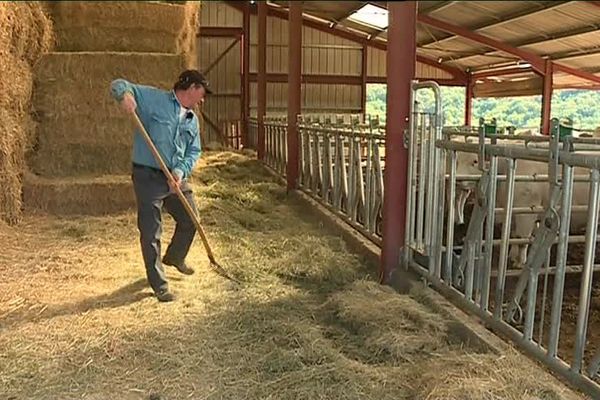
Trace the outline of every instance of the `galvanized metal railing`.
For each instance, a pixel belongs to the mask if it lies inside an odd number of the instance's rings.
[[[330,118],[322,119],[303,115],[299,122],[300,140],[300,189],[317,200],[376,243],[381,243],[381,219],[383,196],[383,175],[385,167],[385,136],[380,127],[377,119],[372,119],[368,124],[360,123],[359,118],[354,118],[349,124],[339,117],[334,123]]]
[[[288,156],[287,151],[287,118],[283,116],[278,116],[276,117],[265,117],[264,123],[265,125],[265,163],[278,173],[285,176]]]
[[[253,117],[248,119],[248,144],[250,148],[255,150],[257,149],[258,141],[258,120]]]
[[[471,130],[448,132],[445,138],[436,118],[442,113],[439,106],[432,117],[417,111],[413,112],[408,136],[410,189],[407,195],[407,241],[404,255],[408,265],[440,292],[466,310],[480,317],[488,326],[511,339],[521,348],[594,398],[600,398],[599,372],[600,368],[600,352],[590,340],[589,322],[594,272],[599,267],[594,264],[600,203],[600,140],[563,136],[559,122],[554,120],[552,137],[501,135],[487,132],[484,123],[475,135]],[[475,194],[474,205],[461,243],[457,243],[457,194],[466,188]],[[517,268],[509,269],[509,251],[511,246],[528,245],[523,254],[526,260]],[[569,265],[569,251],[573,244],[582,242],[586,245],[579,265]],[[565,309],[565,292],[574,290],[569,280],[577,279],[577,306]],[[518,175],[518,166],[528,162],[541,166],[542,174]],[[540,202],[529,209],[515,202],[541,193]],[[464,175],[465,159],[473,161],[480,173]],[[576,235],[574,220],[585,222],[585,235]],[[530,237],[517,237],[518,230],[530,222]],[[531,188],[532,182],[547,182],[540,187]],[[414,85],[415,91],[425,87]],[[470,144],[466,137],[474,139]]]

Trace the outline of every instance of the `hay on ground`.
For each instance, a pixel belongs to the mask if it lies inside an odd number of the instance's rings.
[[[546,398],[577,399],[550,376],[515,353],[515,362],[493,364],[495,356],[474,351],[467,346],[443,343],[449,317],[437,315],[431,308],[406,295],[400,295],[369,282],[370,270],[341,240],[324,229],[293,196],[289,198],[257,162],[237,153],[205,154],[194,176],[199,212],[217,259],[232,273],[247,280],[241,287],[231,285],[209,269],[201,241],[194,242],[187,260],[198,271],[193,277],[182,276],[170,268],[166,271],[171,287],[179,297],[175,303],[159,304],[149,293],[141,260],[135,213],[125,213],[111,217],[27,217],[20,228],[2,238],[4,249],[0,254],[0,328],[1,389],[6,397],[80,399],[111,398],[145,400],[149,398],[184,399],[381,399],[525,399],[532,393],[549,393]],[[171,218],[164,216],[163,251],[174,229]],[[295,273],[290,262],[298,254],[304,258],[303,274]],[[263,228],[247,227],[240,221],[247,216],[259,219]],[[422,339],[416,337],[415,328],[420,327]],[[454,396],[456,386],[464,393]]]

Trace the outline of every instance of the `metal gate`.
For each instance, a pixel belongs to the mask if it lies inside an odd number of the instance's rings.
[[[589,327],[594,271],[600,269],[594,262],[597,239],[598,213],[600,209],[600,139],[564,136],[559,120],[553,120],[551,136],[520,136],[500,134],[483,123],[476,129],[442,130],[441,96],[437,85],[430,83],[414,84],[412,94],[427,87],[435,91],[436,105],[434,112],[421,111],[415,105],[406,142],[409,152],[406,237],[404,261],[441,293],[465,310],[480,317],[493,330],[512,340],[515,344],[594,398],[600,398],[600,349],[595,342],[599,337]],[[465,232],[458,238],[457,223],[457,190],[470,190],[473,204]],[[509,251],[512,246],[526,246],[517,268],[509,269]],[[580,265],[569,265],[569,250],[578,243],[584,245]],[[577,298],[572,308],[565,309],[565,295],[574,285]],[[541,202],[525,207],[517,201],[527,201],[526,193],[535,194]],[[528,165],[538,172],[526,174],[519,172],[518,165]],[[584,234],[577,235],[574,221],[583,222]],[[523,226],[529,230],[526,236],[519,231]],[[532,190],[533,182],[543,185]],[[468,165],[474,172],[465,174]]]

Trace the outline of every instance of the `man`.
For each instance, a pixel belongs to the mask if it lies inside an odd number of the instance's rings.
[[[187,70],[181,73],[171,92],[148,86],[134,84],[122,79],[114,80],[111,85],[111,94],[120,104],[123,110],[130,114],[137,113],[163,160],[173,175],[174,181],[168,181],[140,133],[136,132],[134,136],[132,178],[137,204],[138,227],[140,234],[141,247],[148,280],[158,300],[162,302],[174,301],[175,297],[169,289],[162,264],[173,266],[183,274],[190,275],[194,273],[193,269],[186,264],[185,260],[196,231],[194,224],[174,191],[175,187],[179,187],[194,210],[196,209],[192,191],[187,181],[201,153],[201,148],[198,118],[191,109],[205,98],[206,93],[211,93],[208,83],[202,74],[196,70]],[[161,210],[163,206],[176,222],[175,232],[161,262]]]

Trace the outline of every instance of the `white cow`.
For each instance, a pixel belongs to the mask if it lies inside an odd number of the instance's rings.
[[[515,182],[513,207],[528,207],[537,206],[546,207],[549,203],[549,187],[547,182]],[[511,238],[530,238],[540,216],[536,214],[513,214],[511,228]],[[457,182],[456,193],[456,223],[464,223],[464,207],[467,200],[473,192],[476,184],[475,182]],[[531,176],[548,174],[548,165],[543,163],[517,159],[515,175]],[[480,174],[477,164],[478,155],[470,153],[458,153],[457,160],[457,174]],[[573,184],[572,206],[588,204],[589,182],[578,182]],[[513,264],[522,265],[526,262],[528,245],[513,245],[510,249],[510,259]],[[573,213],[571,216],[570,231],[575,232],[583,231],[587,222],[587,213]],[[506,181],[499,181],[497,185],[496,202],[496,207],[505,208],[506,204],[508,186]],[[499,158],[498,165],[498,175],[507,175],[508,165],[507,159]],[[575,167],[574,175],[586,175],[590,170]],[[496,223],[501,223],[503,219],[496,219]]]

